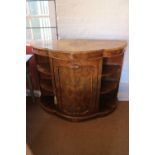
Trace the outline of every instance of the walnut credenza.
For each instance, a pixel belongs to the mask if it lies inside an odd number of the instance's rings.
[[[126,41],[106,40],[54,40],[56,41],[40,42],[36,42],[32,43],[33,51],[35,58],[37,67],[41,93],[40,102],[41,105],[47,112],[52,113],[72,121],[80,121],[99,116],[104,116],[110,113],[116,108],[117,104],[117,95],[121,73],[124,53],[124,50],[126,46]]]

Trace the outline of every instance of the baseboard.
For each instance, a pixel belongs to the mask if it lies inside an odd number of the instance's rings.
[[[129,83],[120,83],[118,94],[118,100],[121,101],[129,101]]]
[[[33,90],[34,96],[36,97],[40,97],[41,95],[41,94],[40,90]],[[30,89],[27,89],[26,92],[26,96],[31,96],[30,93]]]

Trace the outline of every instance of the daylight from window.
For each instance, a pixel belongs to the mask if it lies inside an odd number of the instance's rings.
[[[53,1],[27,1],[26,4],[26,39],[27,41],[36,40],[36,41],[43,40],[53,40],[51,39],[55,38],[55,22],[51,22],[55,20],[54,16],[56,14],[52,12],[55,12],[54,5]],[[54,19],[52,19],[53,17]]]

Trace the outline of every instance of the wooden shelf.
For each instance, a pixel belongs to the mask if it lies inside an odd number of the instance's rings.
[[[37,66],[37,70],[42,73],[48,76],[50,76],[50,69],[48,65],[46,64],[40,64],[42,65],[38,64]]]
[[[41,89],[42,89],[48,92],[53,94],[53,89],[51,84],[45,82],[41,82],[40,85]]]
[[[120,72],[121,70],[121,66],[119,65],[115,65],[109,64],[107,65],[103,65],[102,70],[102,77],[107,77],[117,72]]]
[[[45,64],[49,63],[49,59],[48,56],[42,56],[44,55],[40,56],[42,55],[38,55],[38,53],[35,53],[35,55],[37,63],[41,64],[44,63],[44,64],[47,63]]]
[[[39,75],[40,79],[47,80],[51,80],[51,76],[49,75],[47,75],[43,73],[39,72]]]
[[[105,94],[110,92],[117,88],[118,84],[118,82],[114,81],[103,81],[101,85],[101,92],[99,93],[104,94]]]
[[[119,81],[119,79],[115,78],[107,77],[103,77],[102,79],[102,83],[103,83],[110,82],[108,83],[113,82],[114,82],[118,83]],[[105,82],[103,82],[103,81],[104,81]]]

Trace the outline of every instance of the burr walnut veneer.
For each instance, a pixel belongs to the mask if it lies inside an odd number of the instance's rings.
[[[125,46],[126,48],[126,41],[102,40],[54,40],[56,41],[40,42],[36,42],[32,43],[33,51],[35,56],[38,73],[39,80],[41,93],[40,102],[42,107],[47,111],[72,121],[80,121],[99,116],[104,116],[110,113],[116,108],[117,104],[117,95],[119,84],[122,66],[124,51]]]

